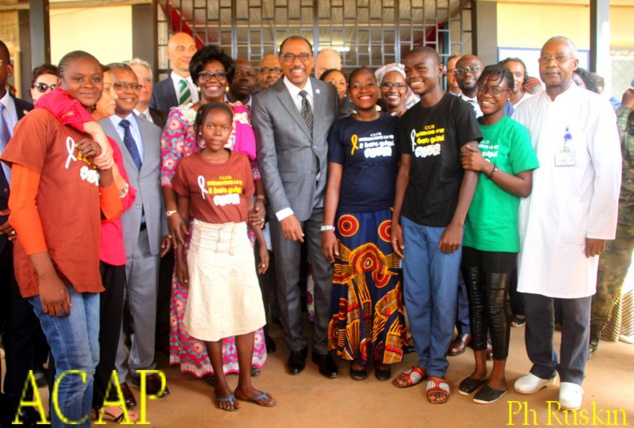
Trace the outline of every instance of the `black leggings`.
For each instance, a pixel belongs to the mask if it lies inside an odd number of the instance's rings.
[[[511,313],[507,304],[508,290],[511,274],[516,266],[517,253],[493,252],[480,251],[469,247],[463,247],[462,264],[462,274],[468,290],[472,341],[474,351],[485,351],[487,346],[487,331],[490,331],[494,360],[503,360],[507,358],[509,345],[511,317]]]

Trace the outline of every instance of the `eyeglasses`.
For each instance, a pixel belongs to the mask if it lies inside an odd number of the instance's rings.
[[[41,82],[37,82],[33,84],[33,88],[36,88],[40,93],[44,93],[50,90],[48,89],[53,90],[60,85],[56,84],[49,85],[45,83]]]
[[[245,77],[253,79],[255,78],[255,74],[249,71],[236,70],[235,73],[235,77]]]
[[[449,68],[445,70],[445,74],[455,73],[456,69],[449,69]]]
[[[382,82],[380,86],[389,90],[390,89],[394,88],[401,89],[405,88],[408,86],[404,83],[400,83]]]
[[[539,63],[546,64],[550,63],[553,59],[554,60],[558,63],[563,63],[574,57],[561,55],[559,56],[542,56],[538,59]]]
[[[225,80],[226,76],[227,75],[223,72],[209,73],[211,72],[202,72],[198,74],[198,80],[199,80],[203,83],[205,83],[214,78],[218,81],[223,80]]]
[[[454,72],[454,73],[458,75],[463,75],[469,72],[474,74],[478,72],[481,68],[481,67],[477,65],[473,65],[475,66],[456,68]]]
[[[477,91],[478,94],[483,94],[487,93],[493,97],[495,98],[499,98],[503,93],[504,92],[511,90],[509,89],[504,89],[499,86],[483,87],[478,86]]]
[[[267,67],[264,67],[260,69],[260,71],[261,73],[266,74],[273,72],[273,73],[278,74],[282,73],[282,72],[281,68],[277,67],[271,68]]]
[[[121,82],[117,82],[113,84],[115,91],[120,92],[125,91],[129,89],[131,89],[134,91],[139,91],[142,89],[142,85],[137,83]]]
[[[290,53],[286,53],[288,54],[281,55],[281,59],[286,63],[293,63],[297,57],[301,62],[306,62],[312,55],[308,53],[301,53],[297,55]]]

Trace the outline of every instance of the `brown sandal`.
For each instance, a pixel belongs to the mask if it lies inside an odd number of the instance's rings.
[[[426,388],[426,396],[428,400],[431,404],[442,404],[446,403],[449,397],[450,393],[450,388],[448,384],[444,379],[436,377],[429,377]],[[441,399],[432,400],[432,394],[441,394]]]
[[[412,368],[401,373],[392,381],[393,385],[399,388],[408,388],[416,385],[423,381],[427,376],[426,370],[421,368],[417,366],[413,366]]]

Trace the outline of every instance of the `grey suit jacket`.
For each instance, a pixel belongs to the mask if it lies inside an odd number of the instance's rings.
[[[327,178],[327,138],[330,127],[337,117],[339,101],[336,90],[333,85],[311,78],[313,93],[313,124],[312,137],[303,119],[282,79],[274,85],[259,93],[253,98],[252,111],[252,122],[256,138],[258,165],[271,207],[272,215],[286,208],[291,208],[299,221],[304,221],[310,217],[314,208],[322,207]]]
[[[121,215],[126,253],[129,256],[134,253],[138,241],[143,211],[145,215],[151,255],[159,255],[162,236],[167,235],[167,221],[165,217],[160,180],[161,151],[160,147],[161,129],[154,124],[144,120],[137,120],[141,134],[144,151],[141,169],[137,169],[129,152],[109,118],[99,121],[106,134],[118,144],[123,154],[124,163],[131,186],[137,190],[136,199],[134,205]]]

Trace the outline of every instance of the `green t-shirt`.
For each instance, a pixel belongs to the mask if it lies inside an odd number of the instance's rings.
[[[520,198],[509,193],[502,189],[482,172],[465,223],[463,245],[483,251],[498,252],[519,252],[518,210]],[[533,148],[528,130],[522,125],[505,115],[501,120],[492,125],[479,125],[484,138],[478,146],[485,159],[498,166],[499,170],[515,175],[520,172],[538,168],[539,164]]]

